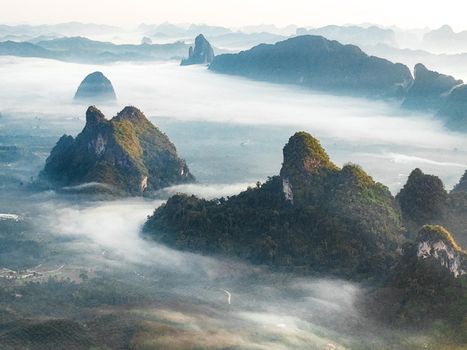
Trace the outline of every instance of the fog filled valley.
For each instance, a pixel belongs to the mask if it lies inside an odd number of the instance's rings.
[[[328,349],[465,349],[465,325],[450,329],[442,320],[424,329],[417,324],[401,326],[384,320],[386,307],[392,299],[377,299],[384,307],[375,306],[374,299],[383,283],[375,277],[366,278],[304,270],[300,265],[293,270],[220,253],[204,254],[159,243],[142,232],[146,220],[171,197],[178,194],[194,195],[207,200],[230,197],[248,189],[258,188],[282,172],[284,146],[297,131],[305,131],[318,140],[337,167],[345,169],[347,164],[358,164],[375,180],[390,189],[386,196],[397,196],[415,167],[439,177],[449,192],[459,182],[467,167],[467,138],[464,132],[448,127],[430,111],[403,110],[398,99],[374,99],[320,91],[290,84],[277,84],[213,72],[204,65],[180,66],[179,60],[127,61],[99,65],[58,61],[45,58],[0,56],[0,336],[0,349]],[[51,152],[63,134],[75,136],[91,125],[88,106],[93,104],[109,119],[119,115],[125,106],[135,106],[176,146],[176,150],[196,179],[157,189],[141,196],[119,196],[114,193],[87,191],[96,184],[88,182],[55,188],[41,185],[40,175]],[[73,97],[83,78],[93,71],[101,71],[111,81],[117,97],[115,101],[75,101]],[[464,61],[455,66],[441,54],[431,67],[467,80]],[[462,245],[467,238],[452,232]],[[73,164],[78,174],[80,164]]]

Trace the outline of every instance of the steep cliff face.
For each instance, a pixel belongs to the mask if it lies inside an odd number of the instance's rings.
[[[193,177],[184,161],[178,157],[175,147],[170,141],[166,135],[161,132],[135,107],[126,107],[115,117],[108,121],[97,108],[90,106],[86,113],[86,124],[82,132],[75,138],[64,135],[51,152],[41,176],[56,186],[74,186],[86,183],[98,183],[106,185],[117,191],[130,194],[140,194],[145,191],[151,191],[174,184],[193,181]]]
[[[96,102],[101,101],[111,101],[116,100],[116,95],[111,82],[103,73],[98,71],[90,74],[81,82],[75,94],[74,99],[78,101]]]
[[[442,326],[452,330],[452,337],[463,343],[467,340],[465,317],[467,310],[467,255],[450,233],[444,227],[436,225],[425,225],[420,230],[415,240],[405,245],[403,249],[403,253],[398,262],[394,267],[390,276],[382,288],[377,288],[371,297],[372,301],[367,305],[371,305],[373,315],[379,315],[384,321],[393,324],[404,325],[414,328],[431,328],[436,321],[436,327]]]
[[[324,176],[338,172],[338,167],[332,162],[327,154],[320,144],[319,141],[307,133],[303,132],[298,132],[290,138],[283,150],[283,162],[280,174],[282,181],[285,198],[293,202],[293,199],[298,200],[303,199],[303,192],[308,190],[313,187],[317,190],[319,187],[311,185],[313,181],[319,181],[321,177],[320,175]]]
[[[146,234],[161,242],[181,249],[213,254],[234,255],[254,262],[292,269],[329,272],[352,277],[359,275],[373,275],[380,279],[398,254],[397,249],[404,240],[399,213],[394,200],[387,188],[377,183],[357,165],[347,165],[340,169],[334,164],[315,138],[302,131],[292,136],[284,149],[284,159],[281,175],[270,178],[266,183],[226,199],[208,201],[191,196],[178,195],[171,198],[149,218],[144,228]]]
[[[214,52],[212,46],[202,34],[199,34],[195,39],[194,50],[192,46],[189,49],[189,54],[188,58],[182,60],[181,63],[182,66],[186,65],[201,64],[207,64],[211,63],[214,58]]]
[[[453,88],[463,83],[463,80],[458,80],[450,76],[439,73],[435,71],[428,70],[424,65],[419,63],[414,67],[414,82],[408,91],[404,101],[402,107],[410,109],[415,109],[433,111],[438,111],[441,107],[447,96]]]
[[[452,274],[455,278],[467,274],[467,258],[466,254],[448,231],[441,226],[435,225],[425,225],[419,233],[416,242],[416,255],[419,260],[432,259],[443,267]]]
[[[467,131],[467,85],[463,84],[453,89],[451,93],[447,97],[439,112],[436,114],[445,121],[446,126],[453,130],[462,131]]]
[[[285,40],[272,45],[261,44],[249,50],[234,54],[225,54],[216,56],[208,69],[221,73],[239,75],[255,79],[281,83],[297,84],[320,90],[342,92],[359,95],[385,97],[403,97],[413,80],[410,70],[402,64],[395,64],[384,59],[367,55],[355,45],[343,45],[335,41],[331,41],[319,36],[306,35]]]

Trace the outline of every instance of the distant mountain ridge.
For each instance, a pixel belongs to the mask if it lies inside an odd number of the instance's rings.
[[[384,44],[393,46],[397,46],[396,36],[393,30],[374,26],[365,27],[359,26],[351,26],[353,25],[345,26],[329,25],[324,27],[307,29],[305,28],[299,28],[295,31],[298,36],[307,35],[317,35],[322,36],[330,40],[335,40],[345,44],[364,45],[373,45]]]
[[[423,36],[423,45],[429,49],[435,52],[449,52],[454,53],[465,52],[467,49],[467,31],[456,32],[448,25],[444,25],[439,28],[428,32]]]
[[[413,81],[410,71],[405,65],[393,63],[387,60],[367,55],[356,46],[352,45],[343,45],[336,41],[331,41],[319,36],[306,35],[285,40],[272,45],[259,45],[247,51],[243,51],[237,54],[225,54],[216,56],[208,69],[216,72],[239,75],[255,79],[281,83],[296,84],[320,90],[340,92],[370,96],[393,97],[402,97]]]
[[[207,39],[200,33],[195,39],[194,46],[190,46],[189,53],[187,58],[182,59],[181,64],[183,66],[197,64],[207,64],[211,63],[214,58],[214,51],[211,45]]]
[[[27,42],[14,42],[12,41],[0,42],[0,55],[9,55],[27,57],[35,57],[55,59],[64,61],[84,63],[102,63],[122,61],[144,61],[165,60],[177,58],[179,59],[184,56],[189,46],[182,42],[178,42],[167,44],[150,44],[130,45],[132,44],[119,45],[108,42],[95,41],[82,37],[67,37],[41,41],[34,44]]]
[[[97,71],[90,74],[86,76],[84,80],[81,82],[75,94],[74,99],[78,101],[95,101],[93,102],[102,101],[111,101],[116,100],[116,95],[113,86],[109,79],[101,72]]]
[[[343,45],[336,41],[332,41],[320,36],[305,35],[285,40],[272,45],[263,44],[236,54],[225,54],[217,55],[209,66],[210,70],[220,73],[235,75],[268,82],[293,84],[326,92],[359,96],[401,100],[403,108],[433,112],[443,120],[446,126],[454,130],[467,131],[467,89],[462,80],[430,70],[422,64],[416,64],[413,78],[408,66],[365,54],[361,49],[353,45]]]
[[[457,80],[451,76],[444,75],[434,71],[428,70],[424,65],[419,63],[414,67],[414,81],[407,93],[402,105],[403,108],[436,111],[440,109],[446,98],[451,92],[453,88],[464,83],[462,80]]]

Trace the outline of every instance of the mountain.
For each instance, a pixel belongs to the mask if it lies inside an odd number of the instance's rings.
[[[359,46],[384,44],[392,46],[396,46],[397,44],[394,30],[382,28],[375,26],[364,27],[358,26],[345,26],[329,25],[323,27],[310,29],[302,28],[298,28],[296,32],[297,35],[317,35],[322,36],[330,40],[336,40],[342,43],[349,44],[359,45]]]
[[[454,130],[463,131],[467,131],[467,85],[463,84],[453,89],[446,99],[444,103],[441,107],[437,114],[437,116],[444,120],[447,127]]]
[[[260,44],[273,44],[279,41],[285,40],[288,37],[281,35],[268,32],[255,32],[251,33],[237,32],[233,32],[217,36],[210,37],[210,42],[217,47],[226,48],[230,50],[247,49]]]
[[[459,183],[456,184],[452,190],[451,193],[467,193],[467,169],[462,176],[459,182]]]
[[[351,277],[371,275],[381,279],[398,255],[397,249],[404,240],[399,212],[394,199],[386,187],[376,182],[356,165],[346,165],[341,169],[334,164],[316,139],[302,131],[292,136],[283,151],[284,160],[280,175],[271,177],[264,183],[232,197],[208,201],[194,196],[174,195],[150,217],[143,228],[145,234],[160,242],[179,249],[210,254],[221,254],[239,257],[254,262],[291,270],[325,272]]]
[[[208,69],[216,72],[243,76],[255,79],[279,83],[296,84],[314,89],[360,95],[387,97],[401,97],[412,83],[412,76],[410,70],[402,64],[395,64],[380,58],[369,56],[356,46],[350,45],[343,45],[336,41],[331,41],[319,36],[306,35],[293,38],[270,45],[263,44],[237,54],[225,54],[216,56]]]
[[[414,82],[408,91],[404,101],[402,107],[410,109],[416,109],[436,111],[439,110],[447,96],[453,88],[463,83],[463,80],[457,80],[451,76],[446,75],[433,71],[427,69],[424,65],[419,63],[414,67]]]
[[[209,37],[222,35],[232,32],[229,28],[218,26],[212,26],[204,24],[191,24],[190,26],[173,24],[167,22],[157,25],[142,25],[138,28],[141,30],[148,36],[153,37],[161,37],[184,38],[188,38],[203,33]]]
[[[204,33],[208,36],[217,36],[227,34],[231,32],[231,29],[225,27],[217,26],[213,26],[202,24],[191,24],[188,29],[188,34],[191,36],[196,35],[199,33]]]
[[[451,192],[447,192],[441,179],[436,176],[425,174],[419,169],[415,169],[409,176],[407,182],[396,196],[396,199],[401,209],[404,225],[408,230],[409,236],[414,237],[420,228],[425,224],[437,224],[446,227],[456,238],[462,245],[467,245],[467,191],[465,191],[465,174]]]
[[[464,318],[467,313],[467,255],[450,233],[444,227],[437,225],[425,225],[420,229],[415,240],[405,245],[403,250],[403,254],[394,268],[390,276],[382,288],[377,288],[373,295],[372,312],[385,321],[412,329],[428,328],[450,330],[449,337],[464,345],[467,340],[467,325]]]
[[[116,95],[113,88],[112,84],[108,78],[104,76],[102,72],[97,71],[90,74],[85,77],[85,78],[80,84],[75,94],[74,98],[75,100],[92,101],[107,101],[116,100]]]
[[[34,44],[27,42],[3,41],[5,42],[0,42],[0,56],[10,56],[29,57],[50,58],[54,58],[54,53],[44,48]]]
[[[34,43],[26,42],[11,42],[13,41],[0,42],[0,55],[8,55],[28,57],[34,57],[49,58],[68,62],[89,63],[105,63],[123,61],[148,61],[165,60],[183,57],[189,46],[181,42],[177,42],[165,44],[118,45],[110,42],[95,41],[82,37],[65,37],[48,40],[42,40]]]
[[[429,50],[434,52],[453,53],[459,53],[467,51],[467,31],[455,32],[451,27],[447,25],[443,25],[443,26],[435,30],[430,31],[423,36],[423,47]]]
[[[21,37],[25,40],[29,40],[35,37],[44,36],[52,37],[73,36],[100,35],[104,34],[115,35],[125,32],[123,29],[113,26],[89,23],[69,22],[67,23],[62,23],[50,25],[8,25],[0,24],[0,37],[13,36]]]
[[[288,25],[285,27],[278,27],[272,24],[262,24],[258,25],[254,25],[242,26],[239,30],[244,33],[248,34],[261,33],[265,33],[278,35],[285,36],[290,36],[295,35],[297,29],[297,25]]]
[[[182,60],[181,63],[182,66],[197,64],[207,64],[211,63],[214,57],[214,52],[212,47],[205,37],[201,34],[195,38],[195,46],[189,48],[189,53],[188,58]]]
[[[406,183],[396,197],[401,209],[402,215],[408,227],[412,227],[414,223],[416,228],[419,226],[433,221],[442,217],[448,195],[443,183],[439,178],[433,175],[424,174],[421,170],[417,168],[411,172]]]
[[[41,178],[47,180],[55,187],[70,186],[80,186],[84,189],[91,185],[95,188],[133,195],[139,195],[146,191],[152,191],[175,184],[190,182],[194,180],[185,162],[178,157],[175,147],[166,136],[147,119],[141,111],[134,107],[126,107],[111,120],[107,120],[103,114],[95,107],[91,106],[86,113],[86,124],[82,132],[75,138],[65,135],[61,137],[47,159]]]

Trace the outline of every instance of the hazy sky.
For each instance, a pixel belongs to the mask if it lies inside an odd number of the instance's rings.
[[[422,27],[437,27],[446,23],[452,25],[456,30],[467,29],[465,18],[467,3],[463,0],[428,1],[416,0],[245,0],[85,0],[1,0],[0,22],[9,24],[24,23],[57,23],[71,21],[92,22],[130,26],[141,23],[158,23],[166,21],[175,22],[203,23],[232,26],[251,24],[272,23],[279,25],[294,24],[312,26],[369,22],[386,25],[397,25],[405,28]]]

